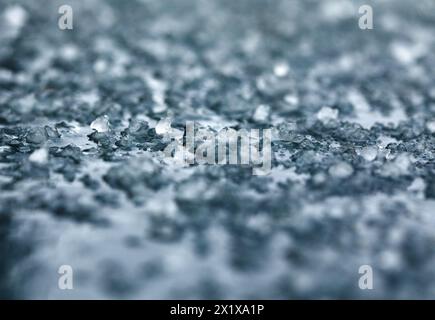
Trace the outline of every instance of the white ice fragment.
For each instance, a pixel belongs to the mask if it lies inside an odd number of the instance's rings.
[[[334,21],[334,22],[350,17],[354,14],[355,10],[354,6],[353,6],[352,2],[344,1],[330,1],[322,4],[321,8],[322,16],[326,21]]]
[[[366,99],[362,93],[356,90],[350,90],[348,93],[348,99],[350,103],[354,106],[355,111],[359,116],[359,113],[366,113],[370,112],[370,106]]]
[[[410,164],[410,160],[408,155],[404,153],[402,154],[401,154],[396,158],[395,163],[400,173],[406,174],[408,172],[408,168]]]
[[[356,150],[357,154],[364,158],[365,160],[370,162],[376,159],[378,152],[378,147],[376,146],[367,146]]]
[[[284,100],[288,105],[293,106],[295,106],[299,104],[299,99],[297,95],[295,94],[287,94],[284,96]]]
[[[332,120],[336,120],[338,117],[338,111],[339,110],[328,107],[322,107],[318,113],[317,114],[317,119],[324,123],[329,121]]]
[[[80,100],[92,106],[97,102],[99,101],[99,96],[95,91],[91,91],[91,92],[84,93],[79,96]]]
[[[39,164],[43,164],[47,163],[48,159],[48,150],[45,148],[41,148],[36,150],[29,156],[29,161]]]
[[[352,175],[353,171],[354,171],[352,166],[349,164],[345,162],[340,162],[330,167],[328,171],[331,176],[338,178],[345,178],[351,175]]]
[[[377,110],[372,110],[368,102],[362,93],[356,90],[349,91],[347,99],[353,105],[354,109],[354,116],[352,116],[350,120],[359,124],[366,129],[370,129],[375,123],[388,124],[393,123],[391,124],[398,125],[402,121],[407,120],[408,118],[403,108],[399,105],[395,105],[392,111],[387,115],[383,114]]]
[[[174,200],[170,198],[165,195],[155,197],[151,197],[147,202],[145,207],[146,212],[153,216],[157,216],[169,218],[175,218],[177,213],[177,205]]]
[[[338,142],[334,142],[336,141],[332,142],[330,145],[330,148],[333,150],[338,150],[341,146],[342,145]]]
[[[13,79],[14,75],[10,70],[4,69],[0,69],[0,81],[11,81]]]
[[[425,53],[426,49],[424,45],[420,43],[408,44],[400,42],[396,42],[391,45],[391,52],[395,59],[402,64],[406,65],[411,64],[416,61],[419,57]]]
[[[384,269],[395,270],[400,269],[402,262],[401,256],[396,252],[391,250],[383,251],[380,255],[380,263]]]
[[[99,117],[93,121],[90,125],[91,129],[95,130],[98,132],[108,132],[110,129],[109,117],[106,115]]]
[[[267,105],[262,104],[257,107],[253,116],[253,119],[256,121],[261,122],[266,121],[269,115],[270,109],[271,108]]]
[[[163,135],[169,133],[171,130],[171,118],[168,117],[168,118],[161,119],[157,124],[155,128],[156,133],[159,135]]]
[[[316,173],[313,177],[313,182],[318,185],[324,183],[326,181],[327,177],[324,173],[318,172],[320,173]]]
[[[96,73],[102,73],[106,71],[107,71],[108,67],[108,63],[104,60],[100,59],[94,63],[93,68]]]
[[[284,77],[288,75],[289,71],[289,65],[284,62],[280,62],[282,63],[277,63],[274,67],[274,72],[275,76],[280,77]]]
[[[77,58],[79,54],[79,50],[78,49],[75,45],[70,44],[63,46],[60,50],[60,56],[66,60],[68,61],[72,61],[76,59]]]
[[[155,104],[153,107],[153,112],[158,113],[165,112],[163,111],[167,110],[167,105],[165,101],[165,98],[166,84],[162,81],[154,77],[147,74],[143,76],[145,80],[152,91],[152,98]]]
[[[424,180],[420,177],[416,178],[415,178],[412,183],[408,186],[407,190],[411,192],[419,193],[420,194],[424,192],[426,188],[426,184]]]
[[[431,133],[435,133],[435,120],[432,120],[426,123],[426,127]]]
[[[270,228],[270,218],[266,215],[260,214],[262,215],[255,215],[248,218],[246,224],[249,228],[258,232],[267,232]]]
[[[21,29],[25,24],[27,20],[28,16],[27,11],[26,13],[25,9],[18,5],[14,5],[9,7],[4,11],[4,20],[5,18],[7,24],[12,28],[17,29]]]
[[[394,158],[394,161],[390,161],[384,164],[380,173],[381,176],[388,177],[397,177],[403,175],[408,174],[409,164],[410,166],[410,160],[408,154],[404,153],[403,153],[398,155],[398,156]]]
[[[381,136],[380,136],[377,142],[380,149],[384,149],[391,143],[398,143],[398,140],[392,137],[383,135]]]

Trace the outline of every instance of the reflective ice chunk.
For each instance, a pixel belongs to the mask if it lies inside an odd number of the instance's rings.
[[[107,115],[103,115],[105,116],[99,117],[92,122],[90,126],[91,128],[92,129],[97,131],[98,132],[107,132],[110,130],[110,126],[109,119]]]
[[[295,94],[288,94],[284,96],[284,100],[286,104],[287,104],[291,107],[294,107],[298,105],[299,103],[299,97]]]
[[[171,119],[169,118],[164,118],[158,122],[155,128],[156,133],[159,135],[163,135],[169,133],[171,129]]]
[[[322,107],[318,113],[317,114],[317,119],[324,123],[329,121],[332,120],[336,120],[338,117],[338,111],[339,110],[328,107]]]
[[[48,153],[47,149],[43,148],[41,148],[36,150],[30,155],[29,160],[30,161],[34,163],[40,164],[44,164],[47,163],[48,159]]]
[[[376,159],[378,153],[378,149],[377,146],[367,146],[356,150],[357,154],[364,158],[365,160],[370,162]]]
[[[9,7],[5,10],[4,14],[4,18],[6,22],[9,26],[13,28],[18,29],[22,28],[25,24],[27,20],[28,15],[24,8],[18,5],[14,5],[14,6]]]

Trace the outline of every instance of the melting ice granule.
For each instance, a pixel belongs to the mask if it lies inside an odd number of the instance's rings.
[[[98,132],[107,132],[110,130],[110,126],[109,119],[107,115],[103,115],[105,116],[99,117],[93,121],[90,125],[91,129],[95,130]]]
[[[349,176],[354,172],[353,167],[349,164],[345,162],[340,162],[330,167],[328,172],[331,176],[339,178],[345,178]]]
[[[338,111],[339,110],[328,107],[322,107],[318,113],[317,114],[317,119],[323,122],[323,123],[327,122],[331,120],[336,120],[338,117]]]
[[[44,164],[47,163],[48,159],[48,153],[47,149],[43,148],[41,148],[36,150],[30,155],[29,160],[32,162],[40,164]]]

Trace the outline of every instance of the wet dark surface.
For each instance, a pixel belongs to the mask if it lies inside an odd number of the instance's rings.
[[[406,298],[435,298],[435,78],[435,3],[431,1],[303,1],[241,0],[204,1],[182,0],[148,1],[68,1],[74,10],[74,29],[62,31],[57,26],[59,1],[12,1],[0,0],[0,298]],[[188,119],[206,128],[273,128],[273,158],[270,176],[254,176],[250,167],[206,165],[180,166],[162,152],[168,142],[169,128],[155,128],[161,119],[180,131]],[[374,8],[375,30],[358,29],[358,7],[367,2]],[[74,290],[59,290],[57,272],[60,265],[71,265],[74,271]],[[359,266],[371,264],[374,274],[374,290],[359,290]]]

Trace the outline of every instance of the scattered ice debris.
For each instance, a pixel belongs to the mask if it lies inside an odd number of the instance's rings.
[[[395,108],[385,115],[378,110],[372,110],[370,104],[365,97],[360,91],[352,89],[348,94],[347,99],[352,105],[354,109],[353,115],[348,117],[350,121],[356,122],[366,129],[370,129],[372,127],[377,123],[385,124],[386,125],[390,124],[397,125],[402,121],[406,121],[408,118],[402,106],[394,101],[390,102],[395,104]]]
[[[48,159],[48,150],[45,148],[41,148],[36,150],[29,156],[29,159],[30,161],[41,165],[47,163]]]
[[[317,114],[317,119],[321,121],[322,123],[326,123],[332,120],[336,120],[338,117],[338,113],[339,113],[337,109],[335,109],[328,107],[322,107]]]
[[[106,132],[110,131],[110,128],[109,117],[106,115],[99,117],[93,121],[90,125],[91,129],[95,130],[98,132]]]
[[[80,18],[81,31],[77,36],[59,31],[51,22],[53,12],[35,2],[6,0],[0,3],[0,218],[1,242],[8,247],[16,247],[18,255],[7,255],[0,263],[0,287],[6,274],[14,274],[17,285],[2,287],[0,297],[41,298],[41,284],[52,283],[56,288],[47,288],[52,298],[63,298],[50,272],[67,260],[89,279],[67,295],[97,298],[241,298],[245,297],[364,298],[368,292],[357,289],[358,265],[368,263],[378,270],[370,298],[431,298],[435,290],[433,271],[435,218],[434,137],[435,91],[432,72],[435,59],[433,33],[434,1],[378,1],[375,6],[395,22],[377,29],[363,46],[355,9],[346,9],[351,0],[311,1],[275,1],[265,9],[263,1],[174,1],[143,5],[130,1],[88,1]],[[271,175],[257,178],[244,166],[176,166],[164,161],[183,162],[184,156],[194,161],[194,154],[177,147],[173,158],[162,157],[169,140],[183,139],[185,121],[196,121],[208,129],[273,127]],[[109,219],[104,228],[94,227],[96,213]],[[105,113],[111,119],[93,128],[89,124]],[[325,34],[338,40],[332,46]],[[107,32],[111,25],[116,23],[116,32]],[[233,32],[241,21],[244,30]],[[17,273],[17,266],[32,272]],[[266,28],[258,28],[258,21],[266,22]],[[54,9],[56,0],[45,0]],[[103,274],[93,272],[103,265]],[[355,28],[342,27],[353,21]],[[49,155],[44,165],[44,150]]]
[[[352,166],[346,162],[340,162],[336,164],[335,164],[330,167],[328,171],[330,175],[336,178],[345,178],[350,176],[353,174],[354,170]]]

